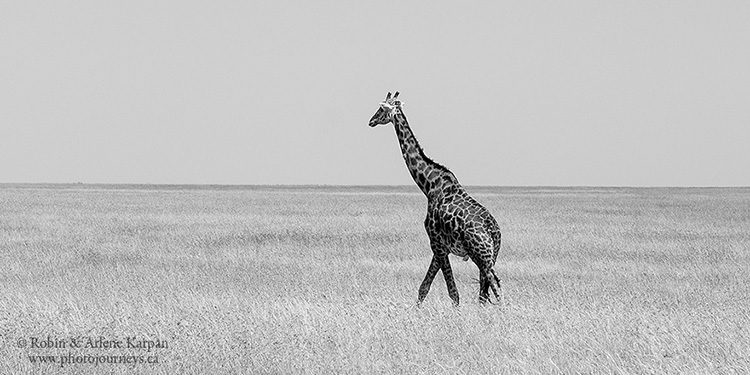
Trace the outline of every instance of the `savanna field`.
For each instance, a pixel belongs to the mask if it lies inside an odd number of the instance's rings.
[[[478,273],[475,264],[450,256],[462,304],[453,309],[441,273],[436,277],[424,306],[415,308],[417,289],[430,264],[431,252],[423,225],[427,201],[416,187],[279,187],[31,185],[1,185],[0,200],[0,374],[73,373],[221,374],[226,373],[423,373],[508,374],[593,373],[621,374],[674,373],[750,373],[750,188],[467,188],[496,218],[503,232],[503,245],[496,267],[507,303],[481,307],[478,303]],[[72,347],[70,338],[80,338],[81,347]]]

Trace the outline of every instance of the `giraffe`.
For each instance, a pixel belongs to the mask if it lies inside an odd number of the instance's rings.
[[[403,157],[411,177],[427,198],[427,213],[424,224],[429,240],[433,256],[426,275],[419,288],[417,306],[423,302],[438,271],[442,271],[450,297],[454,306],[459,306],[459,294],[454,280],[448,255],[453,254],[473,261],[479,269],[480,283],[479,303],[483,305],[489,301],[489,289],[491,288],[496,300],[501,301],[499,279],[493,269],[501,246],[501,234],[497,222],[487,209],[471,197],[464,189],[450,170],[427,157],[411,130],[402,108],[403,104],[398,98],[398,91],[393,96],[389,92],[377,111],[368,122],[370,127],[393,123]]]

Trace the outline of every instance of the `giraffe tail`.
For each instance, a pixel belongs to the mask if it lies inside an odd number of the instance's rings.
[[[501,248],[501,233],[495,222],[493,226],[494,227],[491,231],[491,235],[493,242],[493,261],[497,262],[496,261],[497,258]]]
[[[501,233],[496,221],[492,218],[487,224],[491,227],[490,231],[493,242],[493,263],[496,263],[501,247]],[[505,304],[504,294],[501,287],[499,278],[495,272],[494,269],[490,268],[488,278],[490,281],[490,285],[497,302],[492,304]]]
[[[486,278],[489,283],[489,287],[495,298],[494,303],[491,298],[487,298],[487,302],[494,305],[502,305],[503,298],[502,297],[502,290],[500,284],[499,279],[493,269],[489,268],[486,272]]]

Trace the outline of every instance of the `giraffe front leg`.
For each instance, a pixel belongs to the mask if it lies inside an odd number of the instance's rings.
[[[434,254],[432,260],[425,277],[419,288],[419,292],[417,306],[420,306],[422,302],[425,298],[429,291],[432,282],[437,273],[440,268],[440,264],[437,257]]]
[[[442,264],[441,268],[443,273],[450,298],[453,300],[453,304],[456,308],[459,304],[459,295],[452,272],[452,270],[447,255],[445,255],[442,260]]]

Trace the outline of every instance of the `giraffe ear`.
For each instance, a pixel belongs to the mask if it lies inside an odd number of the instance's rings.
[[[396,91],[393,97],[394,100],[398,98],[399,94],[398,90],[397,93]]]
[[[386,101],[390,100],[391,98],[391,92],[388,92],[387,96],[386,97]]]

